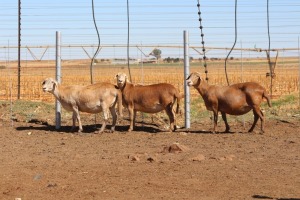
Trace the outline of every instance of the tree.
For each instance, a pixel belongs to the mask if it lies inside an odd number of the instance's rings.
[[[156,57],[157,60],[161,58],[161,53],[163,52],[159,49],[156,48],[149,54],[152,55],[155,57]]]
[[[164,61],[168,63],[171,63],[172,59],[173,58],[167,57],[169,58],[165,58]]]

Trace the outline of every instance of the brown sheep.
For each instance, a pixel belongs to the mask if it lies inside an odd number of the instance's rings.
[[[179,102],[182,97],[177,89],[173,85],[166,83],[162,83],[144,86],[140,85],[134,85],[127,80],[127,75],[123,73],[119,73],[116,75],[117,81],[117,86],[121,89],[123,98],[123,103],[124,107],[128,108],[129,113],[130,117],[130,126],[128,131],[132,131],[135,125],[136,112],[139,111],[147,113],[156,113],[165,110],[169,118],[170,122],[170,130],[172,131],[176,130],[176,116],[175,116],[179,109]],[[176,113],[173,108],[177,101]]]
[[[61,103],[62,107],[68,111],[72,111],[73,113],[72,120],[73,118],[73,123],[71,131],[73,131],[75,127],[76,120],[78,121],[79,127],[78,133],[83,130],[80,118],[79,111],[90,113],[98,113],[102,111],[104,116],[104,121],[101,128],[99,132],[103,132],[106,126],[109,115],[108,109],[110,111],[113,118],[113,121],[111,129],[112,133],[115,129],[115,125],[117,120],[117,117],[115,109],[115,105],[118,104],[119,112],[122,118],[122,96],[120,91],[115,85],[108,83],[98,83],[86,86],[80,86],[76,85],[68,86],[62,86],[56,81],[52,78],[48,78],[43,81],[42,86],[44,92],[48,92],[53,94],[57,100]]]
[[[248,132],[252,132],[259,118],[260,118],[261,122],[261,132],[264,133],[264,115],[260,108],[260,105],[264,97],[267,101],[269,106],[271,107],[270,99],[266,92],[265,88],[258,84],[259,83],[251,82],[239,83],[228,86],[222,86],[210,85],[202,79],[198,72],[194,72],[189,75],[186,81],[188,86],[192,86],[199,92],[203,99],[205,103],[207,110],[213,111],[214,117],[214,122],[213,133],[215,133],[217,124],[218,116],[218,112],[220,111],[226,126],[225,132],[229,132],[230,128],[226,118],[226,114],[235,115],[242,115],[247,113],[251,110],[253,110],[254,118],[254,122]]]

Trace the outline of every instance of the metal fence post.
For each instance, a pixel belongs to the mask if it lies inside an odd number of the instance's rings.
[[[190,91],[188,86],[186,82],[187,77],[188,77],[190,72],[189,71],[190,64],[189,63],[189,35],[187,31],[184,31],[184,83],[185,101],[185,128],[190,128]]]
[[[61,35],[60,31],[56,31],[56,80],[60,85],[61,81]],[[57,100],[56,99],[55,108],[56,128],[56,129],[60,129],[61,125],[61,105],[59,101]]]

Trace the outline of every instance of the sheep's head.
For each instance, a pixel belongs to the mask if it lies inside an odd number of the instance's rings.
[[[195,86],[199,85],[202,80],[201,75],[200,77],[200,73],[196,72],[192,72],[186,80],[188,86]]]
[[[125,73],[118,73],[116,76],[117,82],[117,86],[122,89],[127,81],[127,77]]]
[[[52,78],[48,78],[44,80],[42,84],[42,88],[44,92],[53,92],[58,83]]]

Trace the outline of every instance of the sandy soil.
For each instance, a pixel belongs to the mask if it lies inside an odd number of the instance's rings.
[[[232,126],[233,134],[210,134],[211,124],[206,122],[193,124],[190,130],[180,129],[173,133],[163,131],[162,127],[151,124],[138,125],[137,131],[127,133],[128,124],[126,120],[117,126],[117,131],[113,133],[94,134],[95,126],[84,126],[85,133],[69,133],[69,126],[56,131],[54,127],[38,121],[29,123],[21,122],[15,122],[12,128],[8,122],[0,122],[0,199],[16,199],[20,200],[35,199],[51,200],[56,199],[182,199],[285,199],[295,200],[300,198],[300,127],[299,120],[266,120],[266,134],[250,133],[243,129],[242,124],[237,123]],[[223,124],[218,126],[223,130]],[[247,130],[251,124],[246,124]]]

